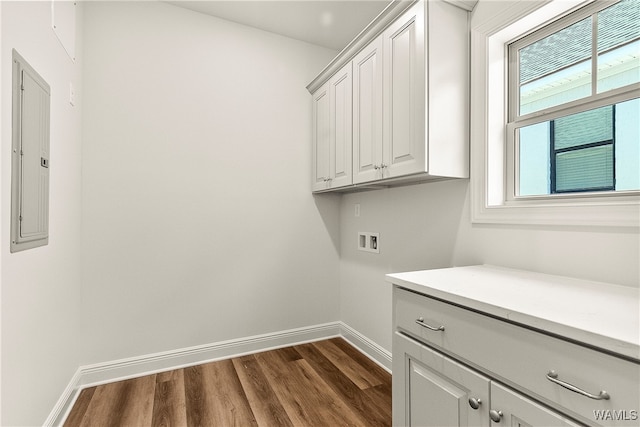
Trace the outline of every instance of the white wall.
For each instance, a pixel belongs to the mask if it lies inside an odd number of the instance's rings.
[[[344,195],[341,204],[341,249],[340,269],[341,297],[341,320],[381,346],[391,352],[391,285],[386,282],[384,275],[388,273],[445,267],[450,266],[455,248],[457,231],[462,218],[468,213],[463,212],[465,181],[446,181],[440,182],[364,192]],[[357,235],[359,231],[380,233],[379,242],[380,254],[357,251]],[[360,204],[360,217],[355,217],[355,203]]]
[[[94,363],[339,320],[338,253],[339,200],[335,198],[316,199],[310,194],[311,102],[305,86],[331,59],[336,52],[157,2],[88,2],[85,6],[85,60],[84,74],[86,105],[83,124],[83,341],[82,364]]]
[[[1,265],[2,406],[1,425],[42,425],[79,365],[78,353],[80,288],[81,179],[81,102],[82,82],[79,62],[74,64],[67,55],[51,29],[51,2],[4,2],[0,3],[1,15],[0,88],[1,96],[1,198],[0,209]],[[11,102],[12,48],[16,49],[51,86],[50,240],[47,246],[9,254],[11,172]],[[68,104],[69,85],[72,81],[78,91],[78,105],[75,109]]]
[[[626,229],[571,227],[549,227],[484,225],[471,223],[467,179],[431,183],[345,195],[341,204],[341,319],[386,349],[391,351],[391,286],[383,280],[385,273],[478,264],[491,264],[520,269],[640,287],[640,273],[638,263],[640,256],[640,239],[637,232]],[[356,250],[356,236],[358,231],[380,232],[380,254],[361,252]],[[354,203],[360,203],[360,218],[354,216]]]

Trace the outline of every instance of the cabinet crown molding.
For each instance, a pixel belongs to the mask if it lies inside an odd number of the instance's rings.
[[[361,50],[376,37],[392,22],[408,8],[416,2],[415,0],[394,0],[356,36],[306,87],[309,92],[313,94],[317,89],[347,63]]]

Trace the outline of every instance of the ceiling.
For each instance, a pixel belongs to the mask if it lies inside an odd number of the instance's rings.
[[[276,0],[247,0],[223,1],[215,0],[211,1],[167,1],[173,5],[238,23],[336,50],[341,50],[370,22],[389,4],[389,0]]]

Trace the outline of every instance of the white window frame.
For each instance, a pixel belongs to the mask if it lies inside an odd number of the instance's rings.
[[[640,228],[640,192],[573,193],[521,198],[508,197],[513,192],[514,161],[506,161],[515,155],[507,141],[508,85],[508,43],[513,41],[591,2],[583,0],[570,0],[538,1],[514,0],[509,2],[480,0],[472,17],[471,30],[471,216],[474,223],[530,224],[629,227]]]

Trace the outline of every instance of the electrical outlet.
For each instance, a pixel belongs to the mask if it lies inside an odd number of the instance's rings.
[[[375,253],[380,253],[380,238],[379,233],[367,232],[358,232],[358,250]]]

